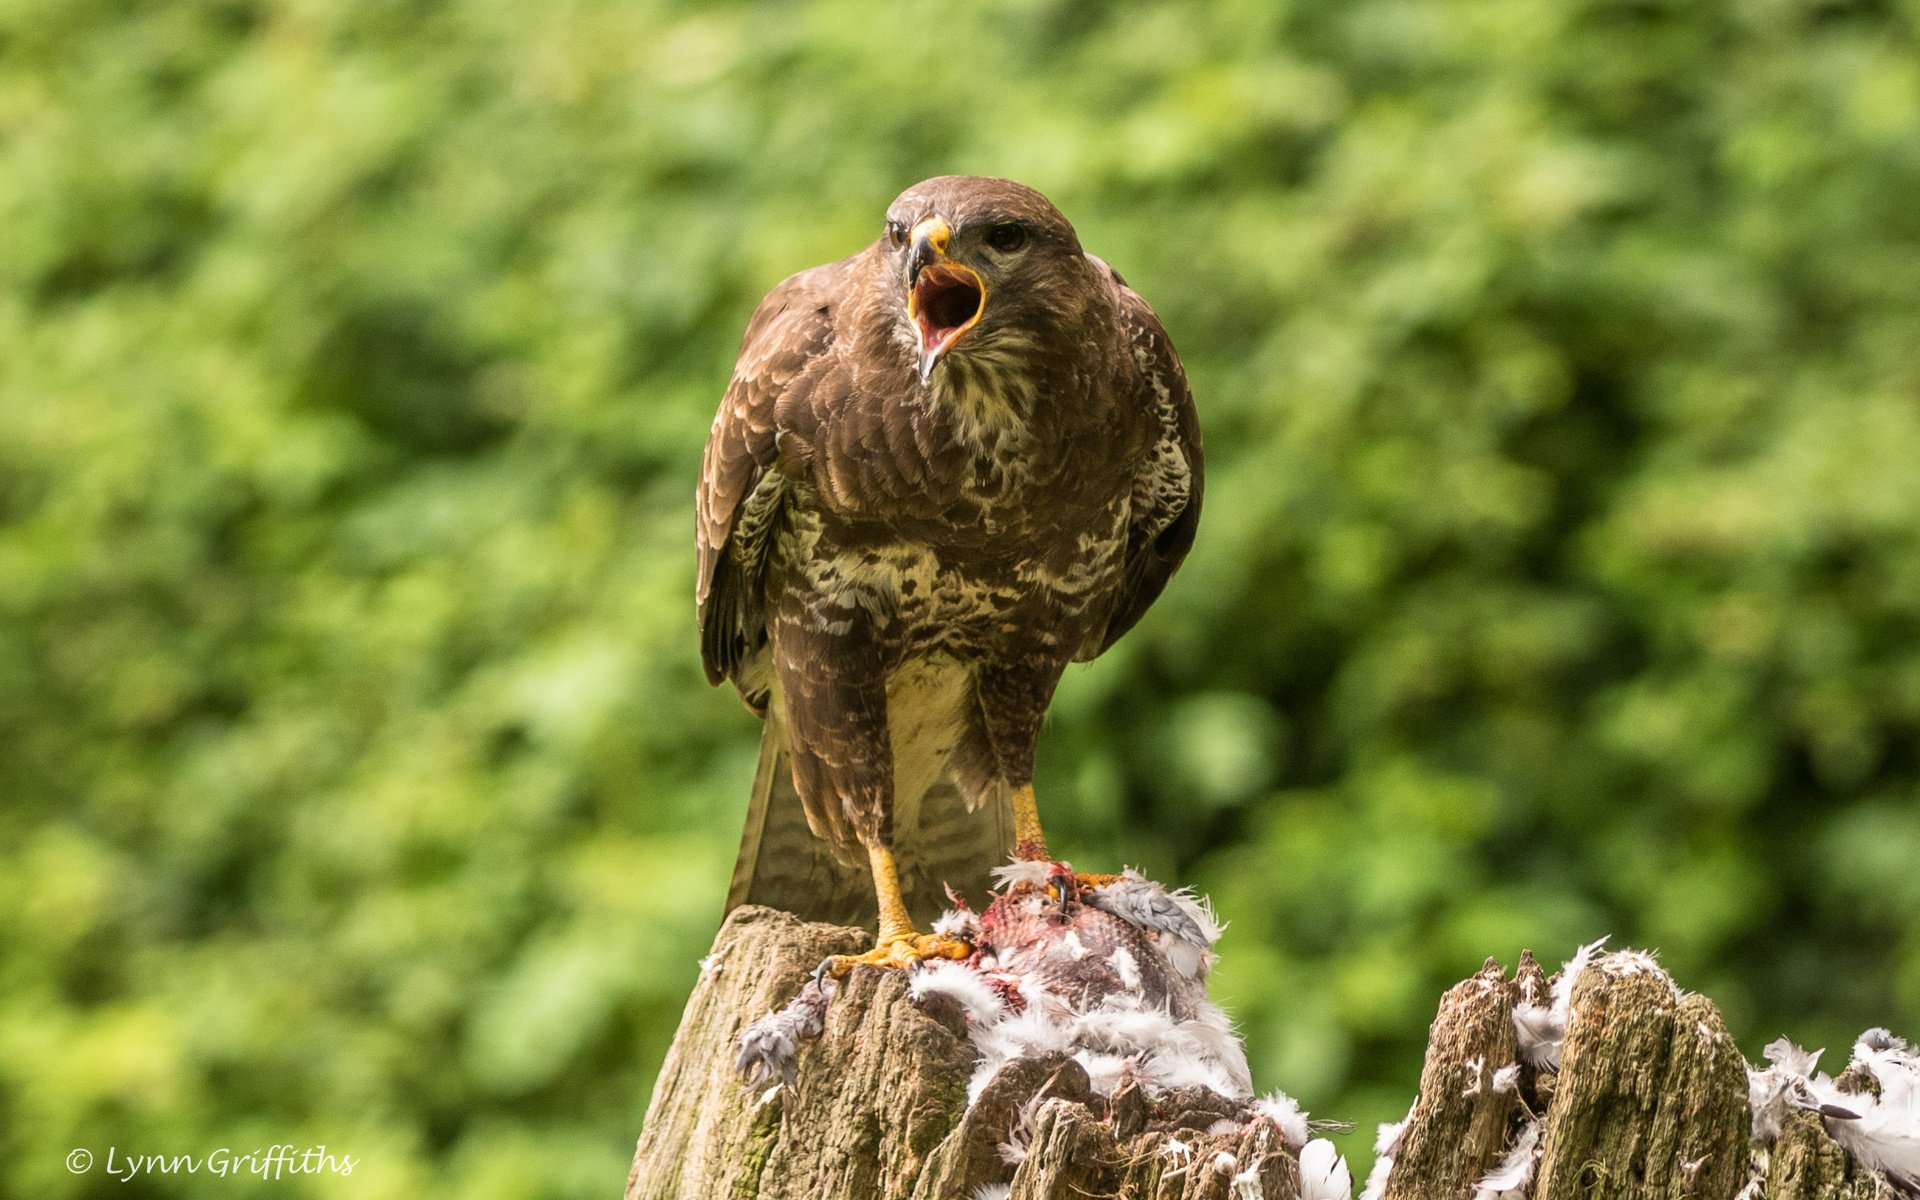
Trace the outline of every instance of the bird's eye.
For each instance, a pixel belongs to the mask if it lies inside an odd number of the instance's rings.
[[[886,225],[885,235],[888,242],[895,250],[905,246],[908,239],[908,231],[904,222],[896,220],[889,220]]]
[[[1024,227],[1017,223],[1008,222],[996,225],[989,229],[986,240],[993,249],[1003,252],[1012,252],[1024,245],[1027,236]]]

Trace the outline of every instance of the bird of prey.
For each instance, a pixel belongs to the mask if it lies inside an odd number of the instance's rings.
[[[1108,649],[1160,594],[1193,542],[1202,496],[1201,442],[1182,363],[1152,309],[1102,260],[1083,251],[1073,226],[1041,193],[1009,180],[947,175],[910,187],[888,207],[881,236],[851,257],[796,274],[773,289],[754,312],[706,448],[697,495],[697,606],[702,660],[711,683],[730,681],[765,724],[758,770],[728,904],[765,903],[813,920],[879,924],[875,950],[846,960],[898,966],[967,952],[954,938],[920,933],[913,922],[942,908],[944,887],[979,888],[1006,857],[1049,858],[1032,786],[1036,736],[1064,668]]]

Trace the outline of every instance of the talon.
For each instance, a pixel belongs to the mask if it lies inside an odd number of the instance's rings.
[[[873,949],[861,954],[831,956],[819,968],[836,978],[842,977],[857,966],[871,966],[887,969],[908,970],[929,959],[961,960],[971,956],[974,948],[967,940],[947,935],[911,932],[882,938]]]
[[[1067,905],[1078,898],[1077,891],[1073,885],[1074,875],[1070,864],[1060,861],[1055,861],[1047,863],[1045,894],[1058,900],[1062,915],[1064,915]]]
[[[1043,890],[1045,895],[1058,900],[1063,915],[1069,902],[1084,902],[1084,894],[1124,880],[1124,875],[1075,872],[1067,862],[1055,862]]]

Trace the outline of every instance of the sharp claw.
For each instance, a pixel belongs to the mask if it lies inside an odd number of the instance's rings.
[[[913,933],[890,938],[864,954],[835,956],[826,960],[819,969],[835,977],[843,976],[855,966],[866,965],[890,969],[912,970],[931,958],[962,959],[972,955],[973,946],[963,939],[945,935]]]

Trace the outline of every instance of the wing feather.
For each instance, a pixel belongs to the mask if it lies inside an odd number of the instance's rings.
[[[1132,627],[1158,597],[1191,548],[1198,525],[1203,489],[1203,459],[1198,419],[1183,366],[1156,314],[1110,267],[1106,269],[1117,295],[1117,319],[1131,370],[1122,369],[1122,398],[1156,412],[1161,433],[1143,460],[1134,481],[1123,572],[1103,634],[1079,655],[1083,659],[1096,658]]]
[[[703,665],[711,684],[733,678],[766,636],[760,578],[766,541],[777,526],[785,486],[774,465],[778,456],[777,409],[782,396],[811,373],[834,345],[832,283],[843,264],[832,264],[794,275],[769,292],[751,317],[732,377],[715,418],[705,452],[696,499],[697,572],[696,603]]]

